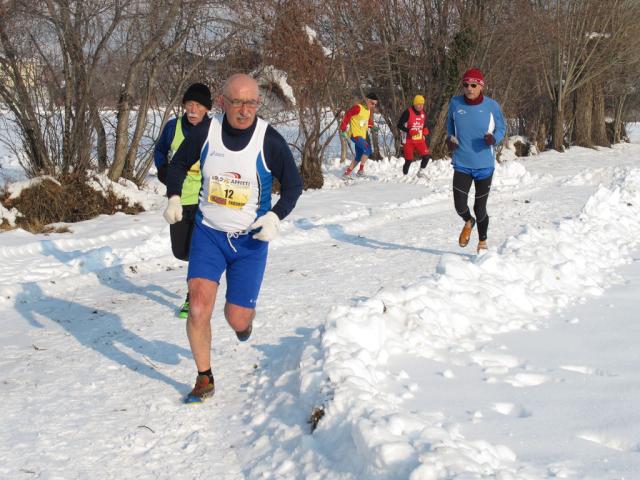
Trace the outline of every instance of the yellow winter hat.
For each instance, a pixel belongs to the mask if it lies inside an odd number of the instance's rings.
[[[423,105],[425,104],[425,100],[424,96],[420,95],[416,95],[413,100],[413,105],[419,105],[419,104]]]

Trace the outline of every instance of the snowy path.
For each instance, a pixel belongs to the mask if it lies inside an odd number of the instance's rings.
[[[174,314],[185,293],[185,267],[168,255],[168,232],[156,210],[133,220],[125,215],[79,225],[73,241],[62,235],[37,240],[15,236],[0,245],[0,286],[3,329],[0,333],[3,411],[0,427],[0,477],[15,478],[350,478],[432,478],[413,450],[431,459],[425,444],[451,434],[451,451],[438,457],[430,472],[490,475],[500,472],[507,478],[557,476],[596,471],[582,449],[573,461],[558,462],[540,440],[526,441],[541,434],[540,425],[516,431],[516,421],[532,417],[570,424],[575,414],[548,408],[543,400],[561,394],[583,377],[599,380],[620,374],[615,365],[604,368],[577,359],[583,350],[571,346],[576,362],[564,364],[547,340],[552,334],[561,348],[571,342],[573,312],[551,333],[548,314],[502,327],[504,335],[474,327],[464,338],[446,332],[414,330],[418,336],[382,353],[393,358],[367,358],[366,348],[356,355],[372,376],[383,363],[386,376],[375,379],[379,398],[366,401],[381,413],[366,412],[356,430],[336,397],[333,416],[326,419],[337,428],[310,436],[307,420],[324,383],[307,385],[321,361],[313,355],[331,355],[321,344],[328,319],[350,314],[356,321],[348,338],[370,340],[379,324],[366,321],[379,298],[388,298],[392,313],[408,323],[419,321],[419,313],[467,299],[470,318],[488,303],[478,300],[472,281],[459,280],[470,288],[454,299],[444,287],[442,298],[418,295],[443,265],[463,272],[474,260],[475,234],[466,250],[456,246],[461,223],[454,213],[449,189],[450,167],[443,162],[431,167],[434,178],[430,182],[405,183],[393,172],[378,171],[381,180],[305,194],[272,247],[253,337],[248,344],[239,344],[217,310],[214,314],[213,366],[217,390],[214,400],[198,408],[184,407],[179,399],[191,386],[194,370],[182,321]],[[640,159],[640,146],[626,145],[604,153],[578,149],[563,163],[553,153],[506,167],[494,185],[489,205],[491,255],[508,239],[528,229],[551,229],[578,215],[600,184],[610,185]],[[640,438],[621,428],[617,437],[604,429],[583,432],[585,441],[638,457]],[[434,425],[428,440],[411,432],[412,414]],[[526,350],[529,342],[548,346],[548,353]],[[386,402],[407,414],[391,416],[383,407]],[[615,464],[629,463],[629,471],[640,464],[635,457]],[[464,327],[469,319],[451,318],[452,325]],[[562,435],[547,434],[551,442],[562,442]],[[538,384],[550,392],[529,393]],[[89,233],[98,224],[103,234]],[[533,449],[517,448],[531,442]]]

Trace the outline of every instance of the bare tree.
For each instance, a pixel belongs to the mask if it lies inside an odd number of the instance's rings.
[[[624,61],[625,52],[630,48],[637,48],[637,19],[638,2],[631,0],[612,0],[605,2],[598,0],[544,0],[536,2],[524,2],[522,6],[528,9],[522,12],[529,15],[531,19],[529,32],[538,52],[539,72],[544,82],[546,93],[552,104],[553,118],[553,148],[560,151],[564,149],[566,111],[568,98],[575,91],[597,78],[616,65]]]
[[[299,151],[306,188],[322,186],[321,163],[344,111],[371,88],[381,97],[379,115],[389,127],[399,149],[396,120],[417,92],[426,97],[431,150],[435,157],[444,156],[445,120],[449,98],[458,92],[461,72],[472,66],[481,68],[487,79],[487,93],[501,102],[512,130],[530,137],[542,150],[547,144],[561,150],[566,139],[582,145],[608,145],[604,115],[615,118],[613,138],[619,140],[627,111],[636,107],[640,38],[636,33],[640,4],[637,0],[352,0],[266,0],[262,2],[232,0],[4,0],[0,2],[0,100],[11,110],[12,134],[18,132],[25,169],[29,174],[83,172],[90,168],[108,169],[110,178],[127,177],[141,184],[152,163],[153,139],[179,103],[180,95],[190,80],[206,81],[215,90],[231,71],[257,72],[274,65],[287,76],[296,100],[289,107],[299,126],[299,136],[291,145]],[[377,154],[381,154],[376,135],[372,135]],[[342,143],[343,155],[349,145]]]
[[[122,81],[117,108],[117,118],[113,159],[108,175],[113,181],[123,176],[133,179],[135,160],[146,122],[148,108],[158,72],[170,59],[194,28],[194,23],[198,9],[193,2],[182,0],[168,3],[160,2],[136,2],[132,4],[129,13],[130,20],[122,33],[124,40],[122,48],[126,49],[130,61]],[[139,106],[134,125],[129,122],[136,102]],[[140,91],[146,92],[141,96],[136,93]],[[132,125],[134,129],[131,134]]]
[[[47,142],[36,103],[30,91],[38,85],[41,73],[38,62],[33,54],[33,45],[29,44],[27,35],[21,35],[21,32],[27,32],[32,28],[31,19],[22,16],[23,5],[16,1],[4,3],[0,6],[0,63],[3,73],[0,79],[0,98],[8,107],[15,117],[15,122],[26,156],[26,160],[21,160],[27,174],[34,175],[45,173],[55,173],[55,160],[50,157]]]
[[[180,49],[189,50],[191,63],[178,83],[182,83],[220,47],[221,39],[228,38],[232,29],[227,10],[219,8],[223,2],[214,0],[169,2],[158,0],[48,0],[41,2],[30,0],[14,0],[4,4],[0,22],[0,64],[9,75],[0,84],[0,99],[10,107],[22,136],[30,174],[48,173],[53,175],[74,172],[82,173],[97,163],[97,168],[104,169],[110,164],[109,176],[114,180],[124,175],[140,183],[149,167],[151,141],[145,140],[148,109],[158,104],[158,85],[166,78],[165,70],[170,62],[179,63]],[[117,115],[113,126],[108,112],[102,113],[102,106],[115,104]],[[112,101],[113,95],[119,96],[117,103]]]

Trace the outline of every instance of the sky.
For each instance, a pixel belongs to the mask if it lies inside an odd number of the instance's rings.
[[[451,165],[445,160],[430,163],[427,180],[416,178],[417,164],[403,177],[400,158],[368,163],[368,177],[346,183],[339,177],[344,167],[334,158],[324,166],[325,188],[304,193],[271,248],[251,340],[241,344],[222,316],[224,280],[213,317],[212,367],[217,394],[202,406],[183,405],[182,398],[192,388],[196,372],[178,309],[186,293],[186,264],[171,256],[168,227],[162,217],[164,188],[152,174],[143,191],[123,183],[120,193],[144,204],[148,211],[134,216],[119,214],[68,225],[70,232],[36,236],[18,229],[0,234],[0,389],[3,413],[0,424],[0,478],[87,479],[139,478],[276,479],[633,479],[640,469],[640,375],[638,371],[640,328],[637,306],[640,285],[640,129],[634,129],[631,143],[598,149],[570,148],[566,153],[548,152],[521,159],[507,153],[497,167],[489,201],[488,252],[476,255],[477,231],[465,249],[456,243],[462,224],[453,207]],[[3,181],[24,181],[12,153],[1,150],[0,175]],[[17,195],[24,183],[8,184]],[[312,412],[322,417],[311,427]]]

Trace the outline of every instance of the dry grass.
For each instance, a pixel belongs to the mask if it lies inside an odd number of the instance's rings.
[[[16,220],[17,226],[33,233],[47,233],[68,231],[68,227],[51,227],[50,224],[59,222],[70,223],[91,219],[101,214],[113,214],[120,211],[131,215],[145,210],[138,204],[130,207],[125,199],[118,197],[110,190],[104,195],[96,191],[88,185],[85,177],[77,176],[65,176],[58,179],[60,185],[46,179],[30,188],[23,190],[18,198],[10,200],[6,196],[2,203],[8,208],[17,208],[23,216]]]
[[[2,221],[0,224],[0,231],[7,231],[13,229],[14,227],[10,225],[8,221],[6,219],[2,219]]]
[[[308,420],[306,422],[310,424],[311,432],[312,434],[317,427],[319,422],[323,417],[325,413],[324,406],[320,406],[314,408]]]
[[[525,157],[530,155],[531,148],[531,144],[522,142],[522,141],[517,140],[514,144],[515,150],[515,155],[518,157]]]

